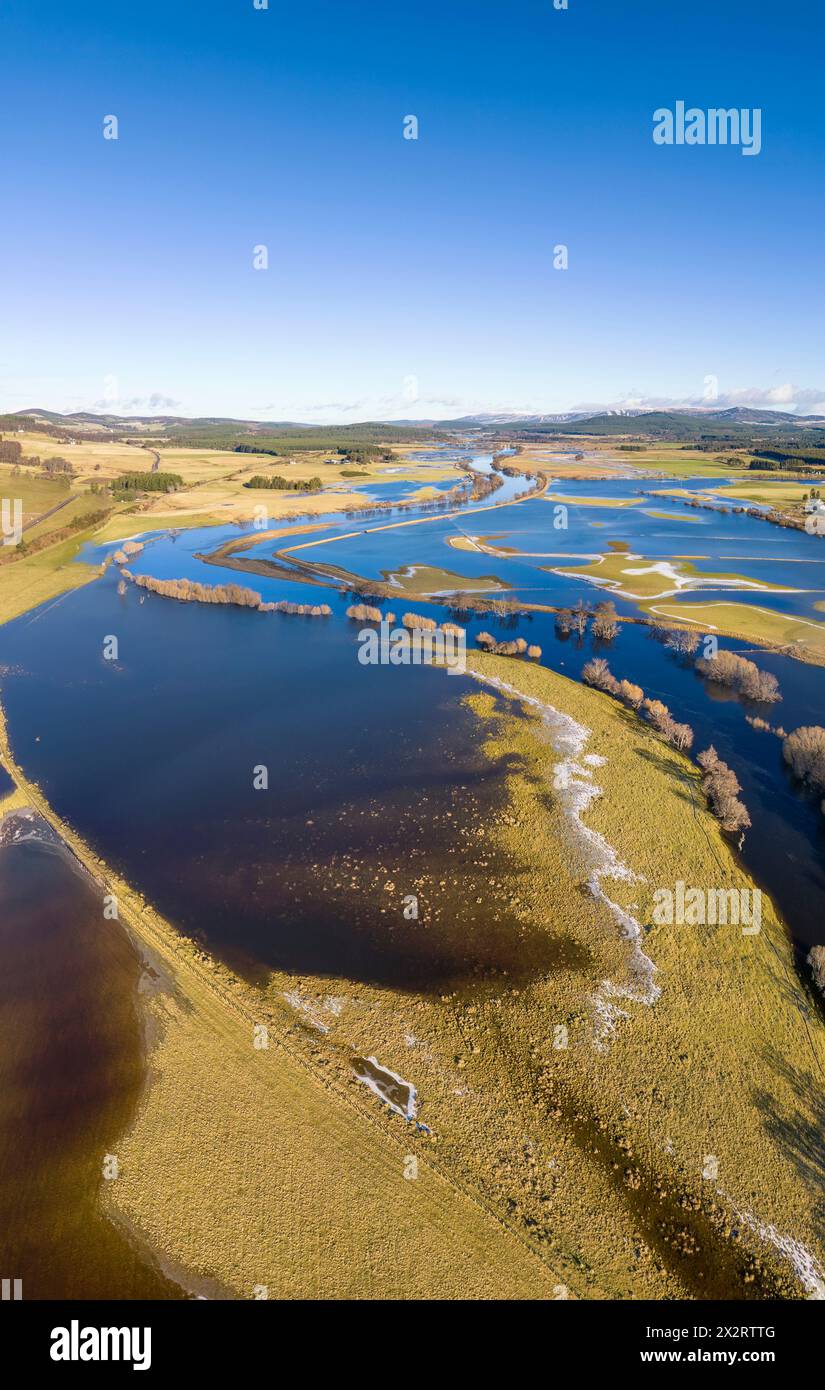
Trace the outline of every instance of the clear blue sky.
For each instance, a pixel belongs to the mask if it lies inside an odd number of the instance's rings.
[[[2,140],[0,410],[30,406],[155,411],[321,420],[460,414],[470,409],[557,410],[585,403],[701,398],[706,376],[716,376],[722,400],[748,398],[825,407],[822,317],[825,117],[818,73],[825,23],[818,3],[775,5],[763,0],[570,0],[567,12],[547,0],[304,0],[257,11],[248,0],[6,0],[0,13]],[[652,140],[653,110],[687,105],[762,108],[763,150],[754,158],[733,147],[659,147]],[[402,119],[413,113],[421,123],[418,141],[402,139]],[[254,245],[269,246],[269,270],[252,270]],[[569,270],[553,270],[555,244],[569,246]],[[106,114],[120,119],[117,142],[101,137]]]

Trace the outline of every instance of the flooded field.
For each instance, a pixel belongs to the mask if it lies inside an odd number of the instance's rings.
[[[42,823],[22,814],[0,820],[0,1011],[3,1021],[3,1044],[0,1050],[0,1163],[4,1177],[0,1206],[4,1267],[22,1282],[24,1299],[180,1298],[182,1289],[158,1271],[148,1251],[108,1219],[101,1206],[102,1189],[115,1169],[118,1139],[134,1113],[147,1080],[146,1049],[137,993],[149,979],[146,963],[117,923],[104,920],[100,896]]]
[[[582,482],[554,483],[551,496],[524,499],[525,480],[509,478],[490,500],[450,516],[410,508],[375,518],[329,515],[324,533],[261,540],[232,526],[153,536],[131,569],[158,578],[248,584],[267,602],[328,603],[333,614],[322,622],[275,613],[176,602],[120,584],[116,566],[91,585],[6,626],[0,634],[3,700],[15,757],[61,815],[160,912],[248,983],[265,989],[271,971],[319,1036],[317,999],[350,998],[349,1075],[399,1122],[418,1120],[424,1074],[433,1090],[436,1060],[417,1058],[415,1023],[390,1025],[384,1009],[501,1009],[502,993],[556,1000],[566,977],[599,968],[566,926],[561,907],[543,921],[535,886],[517,881],[503,841],[488,831],[508,809],[509,780],[522,766],[516,754],[490,762],[481,749],[477,716],[465,701],[480,689],[472,674],[450,680],[430,667],[366,667],[357,661],[357,624],[344,615],[358,588],[388,578],[400,591],[393,609],[460,621],[471,644],[482,629],[541,646],[541,665],[575,679],[589,657],[605,655],[616,677],[636,681],[695,729],[697,749],[711,742],[736,770],[753,823],[741,847],[741,864],[769,891],[795,936],[801,971],[807,946],[825,940],[825,861],[821,813],[783,768],[780,743],[745,718],[767,714],[789,728],[820,721],[825,670],[781,654],[747,653],[778,678],[783,698],[779,707],[751,706],[703,680],[690,663],[651,639],[645,626],[628,620],[610,643],[558,633],[552,611],[504,615],[463,611],[458,593],[476,591],[555,607],[603,596],[574,567],[603,555],[636,555],[663,576],[684,562],[716,598],[715,575],[741,576],[736,602],[764,603],[767,583],[771,607],[793,619],[817,619],[825,546],[746,516],[685,512],[677,499],[645,500],[646,479],[600,481],[598,507],[581,502]],[[2,848],[4,1012],[16,1042],[4,1047],[5,1095],[0,1137],[15,1176],[7,1221],[16,1268],[46,1296],[181,1296],[101,1206],[102,1165],[132,1121],[147,1077],[140,992],[152,978],[132,941],[117,925],[101,922],[98,895],[59,848],[19,816],[6,822]],[[493,1113],[462,1081],[467,1023],[432,1025],[455,1074],[446,1093],[468,1100],[485,1126]],[[601,900],[625,939],[634,938],[640,969],[627,1005],[657,992],[635,911],[602,893]],[[287,567],[245,575],[198,558],[239,537],[254,542],[242,555]],[[308,585],[288,568],[299,556],[303,566],[321,562],[348,578]],[[516,1054],[529,1024],[501,1013],[499,1040]],[[606,840],[588,892],[598,901],[600,872],[609,878],[620,862]],[[515,1110],[525,1102],[512,1077],[496,1082]],[[619,616],[640,618],[640,602],[615,593]],[[718,1285],[728,1297],[739,1276],[731,1264]],[[402,891],[415,900],[415,915],[393,910]],[[570,1093],[572,1134],[585,1100]],[[595,1120],[581,1134],[584,1153],[599,1128]],[[399,1045],[409,1049],[411,1066],[396,1070]],[[431,1114],[425,1097],[419,1128],[429,1135]],[[36,965],[30,951],[33,932],[42,943]],[[743,652],[743,642],[722,638],[720,646]],[[588,757],[584,738],[568,759]],[[371,490],[392,500],[395,483]],[[55,1134],[72,1135],[56,1156]],[[103,649],[117,637],[116,660]]]

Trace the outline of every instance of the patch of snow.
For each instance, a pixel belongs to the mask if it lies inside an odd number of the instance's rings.
[[[608,760],[583,753],[592,731],[553,707],[533,697],[528,697],[502,680],[468,672],[474,678],[532,706],[539,711],[553,747],[562,759],[556,768],[557,782],[554,787],[575,838],[586,850],[590,865],[586,883],[592,896],[605,905],[619,926],[621,936],[630,943],[627,983],[618,984],[609,979],[603,981],[592,1000],[595,1020],[594,1046],[603,1051],[618,1019],[631,1016],[617,1001],[651,1006],[662,993],[655,980],[657,968],[640,946],[644,933],[640,922],[609,897],[602,886],[602,879],[614,879],[626,882],[645,882],[619,858],[614,847],[600,834],[584,824],[583,818],[593,801],[602,794],[602,789],[591,780],[592,758],[602,765]]]

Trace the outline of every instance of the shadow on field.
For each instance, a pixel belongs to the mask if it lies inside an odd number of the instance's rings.
[[[773,1140],[792,1161],[803,1179],[810,1188],[825,1194],[825,1094],[821,1075],[795,1067],[771,1048],[766,1055],[767,1064],[793,1091],[799,1107],[789,1113],[780,1110],[775,1097],[758,1087],[753,1090],[753,1100],[764,1119],[766,1130]],[[817,1236],[825,1241],[825,1196],[820,1195],[814,1207]]]

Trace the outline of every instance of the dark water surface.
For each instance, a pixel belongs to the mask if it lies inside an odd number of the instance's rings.
[[[176,603],[131,589],[122,598],[105,582],[71,596],[71,612],[17,629],[15,665],[23,672],[5,682],[4,697],[17,752],[57,810],[183,930],[202,936],[231,959],[236,952],[286,970],[425,989],[486,971],[531,972],[548,968],[554,942],[542,933],[532,954],[503,927],[479,923],[469,936],[466,900],[477,896],[466,855],[468,823],[487,821],[500,796],[500,780],[479,753],[477,722],[456,698],[470,683],[429,668],[364,667],[357,661],[356,624]],[[427,908],[430,930],[391,928],[387,883],[420,894]],[[118,636],[119,662],[103,660],[105,635]],[[254,788],[255,768],[268,769],[268,790]]]
[[[145,1080],[144,1048],[137,1008],[137,988],[143,967],[137,952],[117,923],[104,920],[100,895],[43,825],[15,815],[0,823],[0,1241],[4,1277],[21,1278],[23,1299],[179,1298],[182,1291],[153,1268],[150,1259],[104,1217],[99,1202],[104,1156],[117,1153],[117,1140],[131,1120]]]

